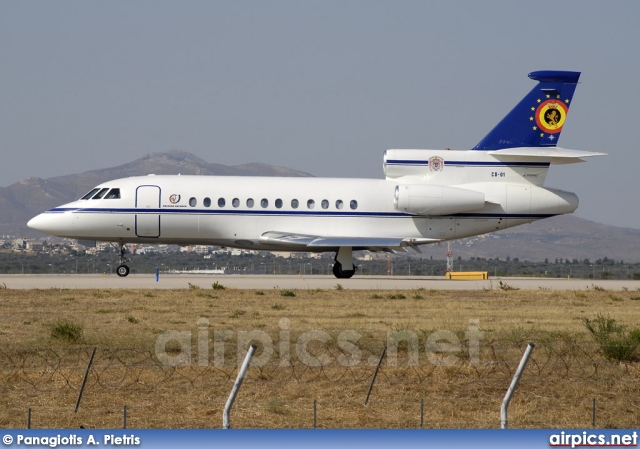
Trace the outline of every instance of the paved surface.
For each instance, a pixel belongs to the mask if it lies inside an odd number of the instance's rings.
[[[640,281],[531,278],[496,278],[487,280],[469,281],[448,280],[443,277],[391,277],[357,276],[351,279],[337,279],[332,276],[239,275],[221,275],[161,274],[157,283],[154,274],[138,275],[131,275],[125,278],[121,278],[114,274],[108,275],[0,275],[0,288],[19,289],[35,288],[40,289],[60,288],[69,289],[115,288],[136,289],[187,289],[190,283],[209,290],[215,281],[227,287],[242,289],[334,289],[338,283],[345,289],[395,289],[411,289],[464,290],[498,289],[501,281],[514,288],[534,290],[542,289],[561,290],[583,290],[596,286],[611,290],[640,290]]]

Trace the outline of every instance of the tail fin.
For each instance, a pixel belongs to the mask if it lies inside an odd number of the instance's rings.
[[[529,74],[529,78],[538,81],[537,85],[475,146],[472,150],[497,150],[518,147],[555,147],[560,136],[579,77],[581,72],[559,71],[537,71]]]

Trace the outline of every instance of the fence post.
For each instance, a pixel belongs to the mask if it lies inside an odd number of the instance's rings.
[[[511,383],[502,403],[501,410],[501,428],[506,429],[508,425],[507,412],[508,406],[518,384],[522,374],[525,368],[532,351],[535,346],[533,343],[529,343],[522,358],[518,367],[515,373]]]
[[[32,410],[30,407],[28,410],[28,418],[27,429],[31,429],[31,424]]]
[[[424,399],[421,399],[421,403],[420,420],[420,428],[423,428],[424,426]]]
[[[592,427],[595,427],[596,425],[596,398],[593,398],[592,403]]]
[[[317,400],[314,399],[313,406],[313,427],[314,429],[317,428]]]
[[[382,352],[378,363],[371,382],[366,398],[365,403],[366,406],[368,403],[369,398],[374,384],[381,364],[384,358],[387,348],[387,346],[385,345]]]
[[[241,367],[235,382],[233,386],[229,397],[225,405],[223,413],[223,429],[228,429],[230,426],[230,410],[234,402],[238,392],[241,386],[252,359],[258,345],[252,344],[250,346],[244,361]]]
[[[88,364],[86,370],[80,390],[78,398],[76,404],[74,412],[77,412],[79,408],[80,403],[84,390],[88,377],[97,348],[95,347],[94,347]]]
[[[127,407],[128,406],[124,405],[123,410],[123,429],[126,429],[127,427]]]

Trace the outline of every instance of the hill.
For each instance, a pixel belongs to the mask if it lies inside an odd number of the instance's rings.
[[[23,237],[39,237],[43,235],[31,231],[25,226],[28,220],[43,211],[78,198],[95,186],[111,179],[150,174],[219,175],[254,176],[312,176],[306,173],[283,167],[254,163],[230,166],[208,162],[189,153],[177,149],[166,152],[148,154],[141,158],[119,166],[46,179],[30,178],[0,189],[0,235],[13,235]],[[482,236],[459,240],[453,243],[454,254],[465,259],[472,257],[493,258],[518,258],[523,260],[538,261],[561,259],[586,259],[595,260],[606,257],[627,262],[640,262],[640,230],[604,225],[570,215],[556,217]],[[434,249],[425,249],[426,254],[435,254]]]
[[[461,256],[464,260],[472,257],[493,258],[498,257],[502,259],[508,257],[539,262],[548,259],[552,261],[556,259],[589,259],[593,261],[607,257],[617,261],[640,262],[640,230],[600,224],[571,215],[564,215],[546,219],[516,227],[481,236],[464,239],[455,242],[452,247],[455,257]]]
[[[179,150],[173,150],[166,152],[148,154],[141,158],[120,166],[90,171],[45,179],[39,178],[29,178],[4,188],[0,188],[0,235],[13,235],[23,237],[41,236],[41,234],[31,231],[26,225],[27,221],[34,216],[53,207],[78,199],[96,185],[112,179],[151,174],[166,174],[236,176],[312,176],[310,174],[283,167],[255,163],[231,166],[207,162],[190,153]]]

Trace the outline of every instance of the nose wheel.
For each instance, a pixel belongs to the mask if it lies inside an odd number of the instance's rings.
[[[117,275],[121,277],[125,277],[129,274],[130,270],[128,266],[124,264],[123,264],[119,266],[118,267],[116,271]]]
[[[126,277],[130,272],[130,270],[126,263],[128,259],[125,255],[127,250],[126,249],[126,245],[123,243],[118,244],[119,258],[119,265],[116,270],[117,275],[121,277]],[[116,245],[111,244],[114,246]]]

